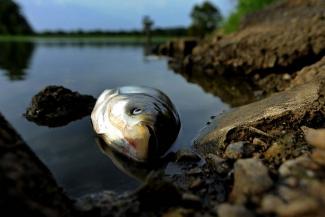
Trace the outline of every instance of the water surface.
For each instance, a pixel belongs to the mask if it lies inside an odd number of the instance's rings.
[[[166,60],[143,56],[144,51],[142,46],[128,45],[73,43],[1,43],[0,45],[0,111],[21,135],[27,143],[50,169],[59,183],[69,195],[77,197],[87,193],[93,193],[104,189],[120,192],[133,189],[139,185],[138,181],[131,179],[113,165],[110,159],[101,153],[95,142],[95,136],[92,129],[89,116],[63,127],[55,128],[41,127],[24,119],[22,115],[34,95],[47,85],[62,85],[72,90],[97,97],[104,89],[127,85],[143,85],[158,88],[167,94],[175,104],[181,116],[182,128],[179,136],[171,150],[176,150],[181,147],[190,145],[192,139],[210,117],[228,109],[228,105],[222,102],[219,98],[205,92],[197,85],[188,83],[184,78],[168,69]]]

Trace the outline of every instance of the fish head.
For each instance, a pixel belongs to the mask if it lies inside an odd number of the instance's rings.
[[[161,135],[169,137],[171,136],[163,132],[171,129],[169,125],[179,125],[179,119],[175,118],[172,109],[168,109],[168,105],[164,105],[164,102],[149,95],[140,93],[128,94],[124,94],[111,92],[106,94],[106,100],[102,100],[99,98],[92,113],[92,120],[96,133],[100,135],[108,145],[123,154],[137,161],[146,162],[150,158],[154,158],[162,152],[166,151],[166,145],[161,145],[167,141]],[[174,133],[172,133],[171,137],[175,137]],[[177,137],[179,127],[176,134]]]

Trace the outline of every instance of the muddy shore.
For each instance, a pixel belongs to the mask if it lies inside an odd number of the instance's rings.
[[[212,117],[195,138],[192,150],[181,150],[167,158],[161,167],[150,173],[140,188],[120,195],[106,191],[91,195],[86,195],[76,201],[68,198],[56,183],[51,174],[4,118],[0,115],[0,147],[2,151],[0,158],[0,179],[1,187],[0,206],[5,208],[5,213],[44,216],[197,216],[241,217],[246,216],[276,216],[291,217],[324,216],[325,208],[325,39],[325,0],[281,0],[261,11],[246,17],[239,32],[228,35],[215,35],[201,41],[174,41],[158,49],[161,54],[171,56],[170,66],[191,82],[199,84],[206,90],[216,95],[235,108],[229,112],[217,117]],[[49,87],[34,97],[33,104],[26,114],[31,114],[33,118],[43,125],[61,125],[60,120],[72,121],[89,114],[95,99],[60,87]],[[67,99],[70,103],[74,101],[79,103],[77,107],[66,106],[52,110],[46,110],[48,100],[60,106]],[[69,113],[75,113],[76,109],[80,109],[77,116],[70,117]]]

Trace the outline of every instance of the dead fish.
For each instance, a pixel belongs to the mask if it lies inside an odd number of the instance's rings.
[[[177,138],[180,128],[180,119],[175,107],[169,98],[163,93],[157,89],[146,87],[130,86],[126,86],[115,89],[106,90],[100,95],[92,112],[91,117],[93,127],[96,133],[104,140],[107,145],[126,156],[136,161],[145,162],[156,159],[163,155],[170,147]]]
[[[325,149],[325,129],[314,129],[303,126],[303,127],[300,128],[302,129],[306,140],[309,144],[321,149]]]

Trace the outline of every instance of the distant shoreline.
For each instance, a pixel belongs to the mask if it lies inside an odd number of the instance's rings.
[[[48,42],[52,41],[69,42],[92,42],[97,43],[95,42],[102,43],[122,43],[129,44],[127,43],[136,44],[146,44],[147,39],[145,36],[135,35],[116,35],[112,36],[104,35],[0,35],[0,42]],[[163,43],[175,38],[180,38],[185,36],[151,36],[151,43],[156,44]]]

